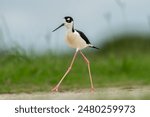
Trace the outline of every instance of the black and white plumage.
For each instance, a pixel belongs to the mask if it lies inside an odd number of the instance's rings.
[[[82,39],[85,39],[83,40],[87,43],[85,44],[89,44],[87,45],[92,48],[98,49],[100,49],[92,45],[84,33],[78,30],[76,30],[80,35]]]
[[[93,48],[98,49],[98,48],[92,45],[84,33],[78,30],[74,29],[74,22],[72,17],[68,16],[67,16],[65,17],[64,18],[64,23],[62,23],[59,27],[52,31],[53,32],[60,28],[60,27],[65,26],[67,28],[67,32],[65,38],[66,41],[68,45],[72,48],[76,48],[76,51],[74,55],[70,65],[65,73],[61,79],[58,83],[52,90],[53,91],[58,91],[59,87],[61,83],[64,79],[66,76],[70,71],[73,65],[73,64],[78,52],[80,52],[80,53],[87,64],[88,65],[89,77],[90,77],[91,89],[92,93],[94,90],[93,82],[90,68],[90,63],[88,59],[86,57],[82,52],[81,50],[87,47],[89,47]]]
[[[68,16],[64,17],[65,22],[59,26],[59,27],[54,30],[53,31],[53,32],[60,28],[60,27],[65,26],[67,29],[67,31],[65,39],[68,45],[73,48],[80,49],[80,50],[85,48],[88,47],[94,48],[98,49],[98,48],[92,45],[84,33],[81,31],[74,29],[74,22],[72,17]]]

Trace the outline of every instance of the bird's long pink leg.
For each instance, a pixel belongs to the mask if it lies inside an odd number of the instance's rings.
[[[94,90],[93,80],[92,77],[90,67],[90,62],[89,61],[84,54],[80,51],[80,53],[87,64],[88,66],[89,75],[90,79],[91,87],[91,92],[95,91]]]
[[[78,51],[78,49],[77,49],[74,55],[70,65],[64,75],[59,82],[52,90],[53,91],[58,91],[59,87],[61,83],[64,79],[68,73],[69,73],[72,68],[72,66],[77,55]]]

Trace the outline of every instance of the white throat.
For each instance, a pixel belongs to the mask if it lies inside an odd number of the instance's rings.
[[[68,32],[72,32],[74,29],[73,22],[69,23],[65,23],[65,27],[66,27]]]

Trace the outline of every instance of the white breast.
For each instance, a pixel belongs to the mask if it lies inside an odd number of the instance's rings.
[[[66,37],[65,39],[67,43],[70,47],[75,48],[82,49],[88,46],[88,44],[86,44],[86,42],[81,38],[79,34],[75,31],[76,32],[67,32]]]

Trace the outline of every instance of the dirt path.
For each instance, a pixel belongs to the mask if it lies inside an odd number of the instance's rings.
[[[150,86],[141,86],[139,87],[118,87],[106,88],[102,88],[96,89],[96,91],[95,92],[91,94],[89,91],[89,90],[86,89],[79,91],[80,90],[76,91],[58,92],[57,93],[49,92],[38,92],[29,94],[25,93],[15,94],[0,94],[0,99],[19,99],[19,100],[26,99],[38,99],[42,100],[49,99],[47,100],[60,99],[150,99]]]

